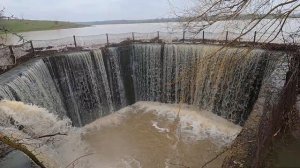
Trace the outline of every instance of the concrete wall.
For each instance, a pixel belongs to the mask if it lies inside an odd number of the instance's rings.
[[[225,168],[234,167],[232,168],[247,167],[264,167],[264,159],[269,148],[272,143],[272,139],[283,131],[287,127],[286,122],[291,115],[292,109],[296,101],[297,87],[299,72],[299,60],[297,59],[297,55],[293,55],[292,58],[288,58],[289,54],[275,67],[275,70],[264,82],[258,98],[248,119],[243,129],[229,150],[229,154],[224,161],[223,166]]]

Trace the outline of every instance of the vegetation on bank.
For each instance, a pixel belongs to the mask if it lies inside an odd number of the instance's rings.
[[[84,27],[88,25],[83,25],[76,23],[69,22],[53,21],[46,21],[34,20],[30,20],[10,19],[1,19],[0,22],[0,27],[2,27],[9,31],[10,32],[18,33],[19,32],[38,31],[45,30],[51,30],[62,29],[73,28]],[[1,34],[5,33],[1,31],[0,34]]]

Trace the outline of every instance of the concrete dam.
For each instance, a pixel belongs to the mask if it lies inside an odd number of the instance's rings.
[[[125,167],[175,167],[181,164],[190,167],[196,167],[206,162],[218,152],[230,145],[239,134],[249,118],[258,99],[264,94],[268,94],[270,99],[276,100],[278,95],[266,92],[266,88],[271,89],[282,88],[285,83],[289,60],[285,53],[258,49],[223,47],[215,45],[183,44],[142,44],[137,43],[123,46],[107,47],[102,49],[63,54],[38,58],[25,63],[5,73],[0,76],[0,113],[2,117],[0,125],[6,135],[14,134],[23,139],[30,137],[38,137],[48,134],[67,132],[67,136],[60,137],[52,143],[43,139],[33,140],[42,145],[38,151],[43,154],[37,156],[48,167],[66,167],[66,164],[86,153],[94,153],[91,157],[84,158],[78,167]],[[220,167],[226,155],[217,161],[210,167]],[[161,143],[166,143],[157,149],[146,147],[147,142],[150,146]],[[152,132],[157,137],[148,142],[153,137],[140,130]],[[142,153],[150,150],[151,155],[142,156],[138,151]],[[126,136],[139,137],[135,139],[126,139]],[[158,158],[151,156],[156,153],[161,153]],[[112,146],[118,146],[118,150],[114,152]],[[187,152],[191,147],[198,150]],[[210,150],[204,148],[210,146]]]

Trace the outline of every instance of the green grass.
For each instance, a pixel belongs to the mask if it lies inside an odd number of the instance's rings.
[[[47,21],[29,20],[0,20],[0,25],[1,29],[3,27],[11,32],[15,33],[32,31],[51,30],[59,29],[76,28],[80,27],[84,27],[87,25],[82,25],[74,23],[69,22],[51,21]],[[1,30],[0,30],[0,34],[5,32],[1,32]]]

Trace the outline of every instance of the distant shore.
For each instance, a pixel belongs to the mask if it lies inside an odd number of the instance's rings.
[[[188,18],[161,18],[159,19],[150,19],[132,20],[113,20],[97,21],[81,22],[77,22],[78,24],[85,25],[103,25],[122,24],[131,24],[150,23],[160,23],[179,22],[184,22],[190,19]],[[263,15],[262,15],[243,14],[229,19],[225,17],[219,17],[213,16],[209,17],[209,20],[221,21],[228,20],[241,20],[260,19],[276,19],[278,16],[275,14],[271,14],[266,17]],[[292,15],[288,18],[300,18],[300,14],[296,14],[298,15]]]
[[[25,20],[13,19],[9,20],[3,19],[4,20],[0,20],[0,26],[3,27],[9,31],[8,33],[16,33],[33,31],[52,30],[62,29],[75,28],[85,27],[90,26],[85,24],[85,25],[76,23],[68,22],[54,21],[50,21],[30,20]],[[4,34],[6,32],[0,32],[0,34]]]
[[[160,19],[151,19],[135,20],[111,20],[101,21],[85,22],[77,22],[78,24],[85,25],[104,25],[121,24],[132,24],[149,23],[159,23],[176,22],[180,22],[180,19],[178,18],[164,18]]]

